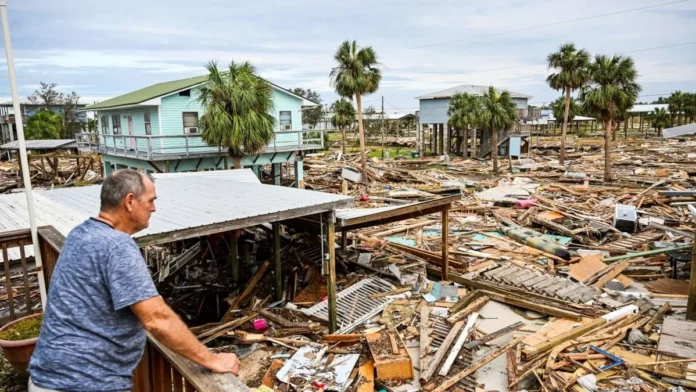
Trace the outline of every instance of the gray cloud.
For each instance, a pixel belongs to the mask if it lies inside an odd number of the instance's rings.
[[[690,42],[696,35],[696,1],[543,27],[538,26],[656,4],[661,0],[642,2],[618,0],[612,2],[571,0],[561,2],[504,0],[476,3],[453,0],[424,1],[408,0],[330,2],[317,0],[234,2],[219,0],[201,0],[194,2],[179,0],[67,0],[60,2],[45,0],[8,0],[19,85],[24,96],[40,81],[54,82],[91,99],[114,96],[158,82],[202,74],[207,61],[252,61],[263,76],[285,87],[308,87],[320,91],[325,102],[335,99],[328,78],[335,49],[343,39],[357,39],[361,45],[371,45],[376,49],[384,66],[382,88],[370,100],[384,95],[390,104],[402,110],[415,108],[417,95],[463,83],[492,84],[533,95],[536,102],[550,101],[560,95],[544,84],[546,75],[545,56],[562,42],[571,41],[593,53],[613,53]],[[639,68],[644,94],[668,93],[676,89],[696,91],[696,45],[630,53]],[[0,98],[10,95],[7,83],[0,83]],[[0,73],[6,70],[4,60],[0,64]]]

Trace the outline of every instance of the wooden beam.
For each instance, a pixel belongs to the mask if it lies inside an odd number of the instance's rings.
[[[446,281],[448,280],[449,262],[449,208],[442,210],[441,217],[442,221],[441,228],[441,241],[442,239],[441,247],[442,257],[441,262],[442,276],[442,280]]]
[[[522,341],[525,337],[520,337],[503,346],[479,360],[473,365],[463,370],[445,381],[431,392],[443,392],[466,377],[470,375],[496,358],[505,353]]]
[[[627,260],[626,262],[620,263],[616,265],[597,281],[594,285],[595,288],[601,289],[608,283],[622,273],[630,264]]]
[[[658,322],[661,316],[662,316],[671,310],[671,306],[669,302],[666,302],[661,306],[655,314],[646,324],[643,328],[644,333],[647,333],[651,331],[654,324]]]
[[[545,352],[558,345],[565,342],[583,335],[596,328],[606,324],[607,320],[601,317],[584,323],[579,326],[558,335],[552,337],[538,344],[531,346],[527,346],[522,349],[527,358],[530,358]]]
[[[280,232],[280,222],[272,222],[273,235],[274,267],[275,289],[275,295],[277,301],[281,301],[283,294],[282,289],[281,256],[280,241],[281,237]]]
[[[331,211],[326,213],[327,235],[327,244],[329,256],[328,266],[329,272],[327,282],[329,325],[329,333],[335,333],[338,328],[337,317],[336,283],[335,232],[335,211]]]
[[[265,261],[259,268],[254,276],[240,296],[236,300],[229,310],[234,310],[238,308],[243,300],[248,296],[262,278],[269,264],[269,261]],[[223,321],[228,321],[230,313],[228,310],[228,314],[223,318]]]
[[[464,309],[458,312],[451,315],[447,320],[450,323],[454,323],[465,318],[466,317],[482,308],[489,300],[490,298],[484,295],[477,299],[469,305]]]
[[[238,231],[236,230],[231,232],[230,239],[230,256],[229,260],[230,264],[232,280],[236,284],[239,280],[239,268],[238,245]]]
[[[478,313],[473,312],[469,317],[465,326],[456,342],[445,361],[439,373],[440,376],[447,376],[451,367],[459,353],[464,343],[468,338],[474,327],[474,324],[478,317]]]
[[[518,329],[526,325],[522,322],[518,321],[516,323],[493,332],[478,340],[473,341],[468,343],[463,346],[470,350],[505,335]]]
[[[427,356],[427,350],[429,338],[429,330],[427,327],[430,312],[431,308],[422,304],[420,314],[420,351],[419,370],[423,371],[423,370],[427,368],[428,361],[424,358]]]

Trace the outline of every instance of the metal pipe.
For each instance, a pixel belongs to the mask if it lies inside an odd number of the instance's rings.
[[[42,267],[41,249],[40,250],[34,204],[33,193],[31,184],[30,169],[28,162],[23,126],[23,120],[20,108],[20,99],[17,88],[15,69],[8,22],[7,4],[5,0],[0,0],[0,19],[2,26],[3,34],[12,99],[18,138],[20,159],[27,203],[31,235],[34,249],[36,266],[38,273],[37,275],[42,306],[45,310],[46,304],[46,289]],[[6,264],[10,261],[5,260]]]

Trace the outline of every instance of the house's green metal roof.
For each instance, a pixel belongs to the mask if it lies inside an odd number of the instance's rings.
[[[137,104],[181,90],[197,85],[206,81],[209,75],[195,77],[160,83],[97,103],[83,108],[87,110],[103,109]]]
[[[137,104],[195,86],[204,82],[208,79],[208,75],[201,76],[160,83],[97,103],[85,107],[83,110],[93,110],[113,108]],[[272,86],[291,95],[301,99],[304,99],[317,105],[321,104],[319,103],[302,97],[265,79],[260,78]]]

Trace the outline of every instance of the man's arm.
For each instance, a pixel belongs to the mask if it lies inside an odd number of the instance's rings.
[[[164,301],[161,296],[156,296],[129,306],[147,331],[169,348],[178,354],[214,372],[221,373],[232,373],[237,374],[239,369],[239,361],[235,354],[224,353],[216,354],[209,351],[207,347],[201,344],[198,340],[183,322]]]

